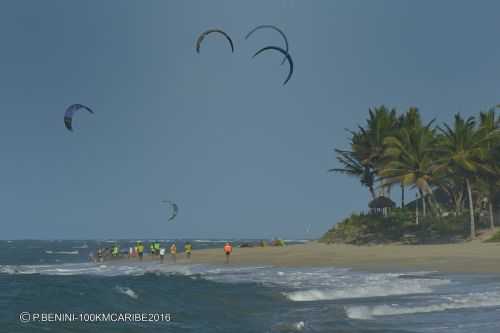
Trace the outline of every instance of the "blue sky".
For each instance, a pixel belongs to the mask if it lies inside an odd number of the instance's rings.
[[[354,179],[326,173],[335,164],[333,147],[346,147],[346,129],[364,122],[368,108],[383,104],[403,110],[416,105],[428,120],[448,121],[456,111],[469,116],[500,102],[500,19],[500,3],[493,1],[268,1],[135,1],[3,0],[0,12],[0,154],[1,238],[132,238],[151,237],[174,238],[277,237],[294,238],[317,237],[347,214],[366,207],[369,193]],[[244,35],[258,24],[274,24],[286,31],[296,71],[287,86],[282,86],[288,66],[280,66],[281,56],[270,52],[251,60],[251,55],[262,46],[283,44],[275,31],[260,31],[245,42]],[[194,49],[196,36],[207,28],[222,27],[235,41],[235,54],[230,53],[225,39],[209,35],[198,55]],[[63,127],[63,110],[71,103],[83,103],[95,109],[95,115],[77,114],[72,134]],[[168,208],[159,203],[163,198],[177,201],[181,210],[175,222],[167,224]]]

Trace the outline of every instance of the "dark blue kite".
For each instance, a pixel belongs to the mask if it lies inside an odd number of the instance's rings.
[[[293,73],[294,67],[293,61],[291,57],[288,52],[287,52],[283,49],[279,47],[272,46],[268,46],[261,49],[256,52],[253,56],[254,57],[263,52],[267,50],[273,50],[277,51],[281,53],[285,56],[288,61],[289,65],[289,72],[287,77],[283,84],[284,85],[286,85]]]
[[[94,112],[88,107],[84,105],[80,104],[73,104],[66,109],[64,116],[64,123],[66,127],[69,131],[73,131],[72,124],[72,120],[75,112],[84,109],[82,110],[87,110],[89,113],[94,114]]]
[[[250,31],[245,37],[245,39],[247,39],[256,31],[262,29],[272,29],[276,31],[281,35],[284,40],[285,46],[285,50],[288,54],[289,50],[289,47],[288,40],[286,36],[282,30],[277,27],[273,25],[259,25]],[[282,61],[281,64],[285,64],[284,63],[286,59],[286,56],[285,56]]]

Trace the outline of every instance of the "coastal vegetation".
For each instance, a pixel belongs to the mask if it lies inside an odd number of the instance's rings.
[[[357,244],[398,241],[419,243],[455,241],[466,238],[475,239],[479,227],[495,229],[495,218],[496,208],[500,200],[500,121],[495,108],[480,112],[476,117],[464,117],[457,112],[450,123],[436,124],[436,120],[424,121],[419,110],[414,107],[403,113],[381,106],[370,110],[365,125],[349,131],[348,149],[335,149],[338,166],[328,171],[357,178],[362,186],[367,189],[372,200],[369,205],[370,211],[353,215],[337,224],[321,238],[326,242],[341,242]],[[396,192],[401,194],[399,208],[392,208],[396,205],[391,196]],[[415,193],[416,199],[406,204],[405,195],[410,190]]]
[[[500,231],[497,232],[492,236],[488,239],[487,238],[486,242],[500,242]]]

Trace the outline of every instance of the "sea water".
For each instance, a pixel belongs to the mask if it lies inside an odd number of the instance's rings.
[[[500,332],[500,276],[484,274],[445,274],[437,272],[392,272],[376,273],[351,270],[347,267],[309,268],[287,268],[267,266],[246,267],[218,265],[175,265],[168,263],[148,262],[90,263],[87,256],[98,247],[115,241],[57,241],[0,241],[0,332],[262,332],[476,332],[487,333]],[[19,317],[22,312],[37,313],[73,313],[78,314],[121,313],[156,313],[169,314],[169,320],[144,322],[79,321],[21,322]],[[225,240],[191,240],[195,248],[220,247]],[[122,247],[127,248],[134,242],[120,240]]]

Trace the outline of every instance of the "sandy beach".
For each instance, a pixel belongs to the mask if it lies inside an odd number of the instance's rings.
[[[338,244],[324,244],[313,241],[303,244],[291,245],[283,247],[272,247],[234,248],[229,265],[253,266],[258,265],[270,265],[280,267],[324,267],[328,266],[347,267],[360,270],[377,271],[427,270],[460,273],[500,273],[500,244],[475,241],[455,244],[433,245],[390,245],[358,246]],[[191,261],[185,261],[183,253],[177,254],[177,264],[224,264],[225,256],[222,249],[214,249],[194,250]],[[165,264],[171,263],[169,254],[165,258]],[[146,255],[144,260],[151,260],[151,256]]]

